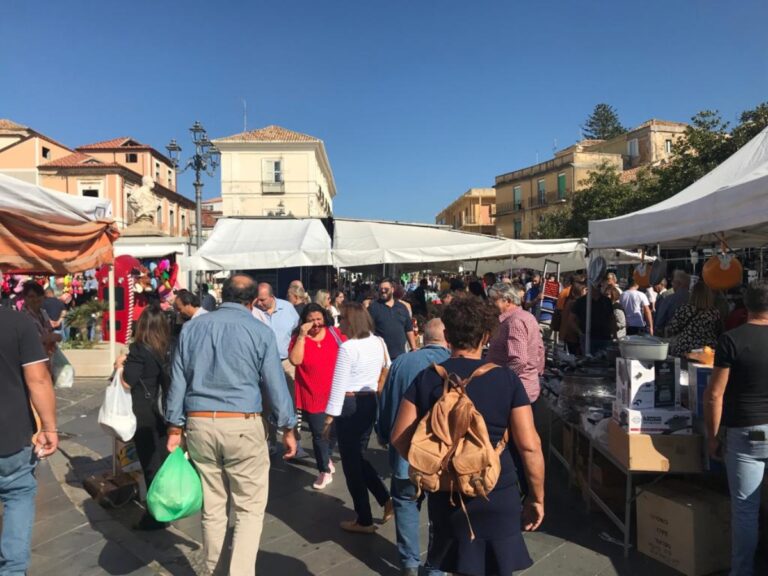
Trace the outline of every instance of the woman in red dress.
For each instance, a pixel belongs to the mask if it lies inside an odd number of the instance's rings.
[[[347,339],[338,329],[332,326],[333,322],[327,310],[317,304],[313,303],[307,305],[302,312],[299,326],[289,345],[289,360],[296,368],[295,384],[296,390],[296,408],[302,411],[304,421],[308,423],[312,436],[315,457],[319,475],[312,487],[320,491],[331,483],[334,468],[331,457],[334,442],[334,438],[325,438],[323,434],[325,411],[329,398],[335,365],[340,344]]]

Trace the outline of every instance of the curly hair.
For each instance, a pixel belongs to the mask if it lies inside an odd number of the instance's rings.
[[[442,319],[445,326],[445,338],[454,350],[467,350],[477,348],[482,342],[484,337],[492,333],[498,323],[497,314],[493,308],[474,295],[457,295],[443,312]]]

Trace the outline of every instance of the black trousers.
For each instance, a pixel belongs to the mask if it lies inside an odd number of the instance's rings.
[[[329,463],[332,451],[335,446],[336,442],[335,423],[331,428],[331,433],[329,439],[323,438],[323,431],[326,413],[310,413],[302,410],[303,420],[307,422],[312,436],[314,453],[317,467],[319,472],[330,473]]]
[[[165,421],[157,412],[154,399],[137,398],[138,394],[132,394],[133,409],[137,419],[137,428],[133,440],[143,472],[147,488],[148,490],[157,472],[167,457],[167,429]]]
[[[352,497],[358,524],[366,526],[372,525],[373,521],[368,492],[372,493],[380,506],[384,506],[390,499],[390,495],[384,483],[372,465],[364,456],[375,421],[377,409],[377,401],[375,393],[346,397],[341,414],[336,420],[339,450],[348,489]]]

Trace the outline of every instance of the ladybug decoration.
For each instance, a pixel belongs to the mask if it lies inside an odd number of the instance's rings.
[[[703,267],[702,277],[706,285],[713,290],[727,290],[738,286],[742,284],[743,276],[743,267],[739,260],[731,253],[724,253],[713,256],[706,261]]]

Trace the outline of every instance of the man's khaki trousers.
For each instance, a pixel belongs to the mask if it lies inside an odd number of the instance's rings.
[[[204,500],[202,515],[203,541],[207,565],[211,574],[227,574],[231,576],[253,576],[262,532],[267,499],[270,462],[263,424],[260,417],[250,418],[189,418],[187,424],[187,442],[190,456],[201,476]],[[232,501],[231,511],[234,515],[234,532],[231,557],[223,549],[228,523],[228,496]]]

